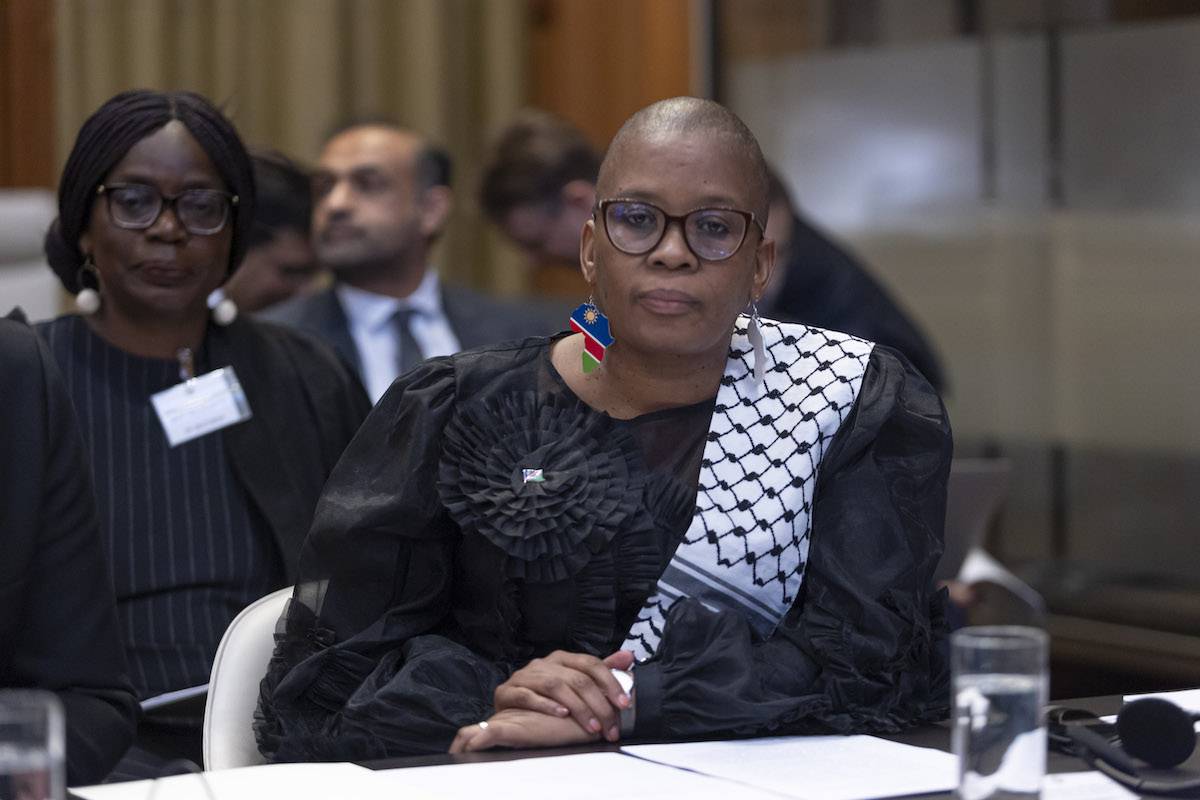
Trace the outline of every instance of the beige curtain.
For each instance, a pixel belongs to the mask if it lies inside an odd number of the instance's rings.
[[[481,219],[476,200],[480,158],[487,139],[524,101],[525,74],[526,0],[57,0],[57,153],[60,166],[83,119],[112,94],[131,87],[196,90],[224,105],[249,145],[275,148],[308,163],[315,159],[325,135],[342,120],[383,114],[421,131],[445,145],[455,158],[457,210],[436,259],[444,275],[505,293],[523,289],[524,276]]]

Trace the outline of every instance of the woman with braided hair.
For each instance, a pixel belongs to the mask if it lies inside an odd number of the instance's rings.
[[[142,700],[206,683],[217,645],[230,620],[249,602],[295,580],[298,553],[323,482],[369,408],[359,383],[324,346],[292,332],[238,316],[227,304],[210,310],[206,298],[238,268],[254,218],[255,190],[251,161],[232,123],[204,97],[186,92],[128,91],[109,99],[83,124],[63,171],[58,193],[58,215],[44,241],[50,266],[76,300],[77,312],[37,326],[62,372],[80,421],[98,495],[101,528],[112,563],[119,620],[134,687]],[[155,762],[184,756],[199,761],[201,709],[147,715],[138,738],[145,773],[153,773]]]

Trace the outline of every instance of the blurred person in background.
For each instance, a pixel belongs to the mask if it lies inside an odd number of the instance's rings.
[[[485,214],[525,255],[532,269],[531,286],[538,293],[575,298],[587,293],[578,269],[580,231],[591,215],[595,201],[595,187],[601,156],[578,128],[558,116],[536,109],[526,109],[495,138],[484,165],[480,201]]]
[[[100,783],[132,743],[137,716],[137,701],[130,683],[116,616],[110,568],[102,543],[90,470],[78,426],[61,374],[47,349],[32,329],[18,320],[0,319],[0,450],[0,644],[0,689],[41,689],[54,692],[66,712],[66,775],[69,785]]]
[[[444,283],[430,263],[431,251],[444,230],[453,206],[450,157],[420,134],[388,123],[353,124],[332,136],[323,149],[313,180],[313,242],[320,265],[333,270],[334,286],[312,295],[296,298],[269,310],[264,317],[302,329],[324,340],[358,371],[372,401],[380,398],[394,379],[428,358],[453,354],[463,349],[565,328],[566,310],[553,320],[542,308],[496,300],[464,288]]]
[[[787,188],[778,174],[770,170],[770,209],[765,233],[776,242],[776,269],[760,307],[762,314],[779,321],[796,322],[847,333],[891,347],[905,355],[939,392],[945,389],[945,378],[935,351],[919,329],[891,296],[852,255],[800,216]]]
[[[209,303],[214,306],[226,296],[233,301],[241,313],[256,312],[300,294],[310,293],[318,289],[320,273],[310,239],[312,206],[310,174],[280,153],[263,152],[252,155],[257,193],[255,220],[247,239],[247,251],[239,268],[217,292],[219,297]]]
[[[255,220],[255,186],[251,161],[232,123],[205,98],[189,92],[129,91],[110,98],[82,125],[63,171],[58,191],[58,214],[44,241],[49,263],[80,311],[36,326],[63,374],[81,426],[96,486],[101,529],[113,570],[118,616],[134,689],[142,700],[207,684],[215,650],[229,622],[248,603],[295,580],[298,556],[323,483],[370,406],[357,380],[324,345],[289,330],[236,315],[210,314],[206,298],[238,268]],[[152,776],[174,758],[200,759],[203,701],[191,705],[167,704],[143,718],[134,747],[113,774],[119,777]]]

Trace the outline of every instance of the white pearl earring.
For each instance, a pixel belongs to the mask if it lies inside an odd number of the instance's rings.
[[[234,301],[225,295],[224,289],[218,288],[209,295],[207,302],[211,312],[213,321],[219,326],[228,326],[238,317],[238,309]]]
[[[77,282],[81,289],[75,296],[74,305],[79,312],[84,315],[94,315],[101,307],[101,297],[99,291],[99,276],[90,253],[77,271]],[[96,284],[96,289],[86,285],[84,279],[86,275],[92,275]]]

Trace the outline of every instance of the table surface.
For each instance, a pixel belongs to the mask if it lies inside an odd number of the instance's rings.
[[[359,762],[360,766],[376,770],[415,767],[503,761],[550,756],[619,751],[620,745],[602,743],[578,747],[515,751],[495,751],[458,755],[443,754]],[[911,729],[900,734],[881,737],[895,742],[950,751],[950,727],[948,721],[940,724]],[[1107,696],[1064,701],[1055,703],[1089,711],[1099,716],[1117,714],[1123,702],[1121,696]],[[1200,779],[1200,751],[1196,753],[1178,769],[1169,771],[1147,771],[1142,774],[1159,780]],[[1049,773],[1080,772],[1089,768],[1082,760],[1051,751],[1046,762]],[[950,792],[907,796],[913,800],[929,800],[954,797]]]
[[[359,762],[362,766],[374,769],[393,769],[409,767],[504,761],[525,758],[597,752],[618,752],[620,745],[604,743],[577,747],[516,751],[493,751],[456,755],[443,754]],[[940,724],[916,728],[897,734],[880,737],[902,743],[950,751],[950,729],[948,721]],[[1113,696],[1086,698],[1053,703],[1091,711],[1099,716],[1117,714],[1122,704],[1122,696]],[[1059,773],[1085,771],[1089,768],[1081,759],[1050,751],[1047,762],[1048,773]],[[1169,773],[1158,772],[1159,776],[1171,776],[1177,779],[1183,775],[1200,779],[1200,749],[1182,767]],[[952,792],[907,796],[913,800],[928,800],[953,798]]]

